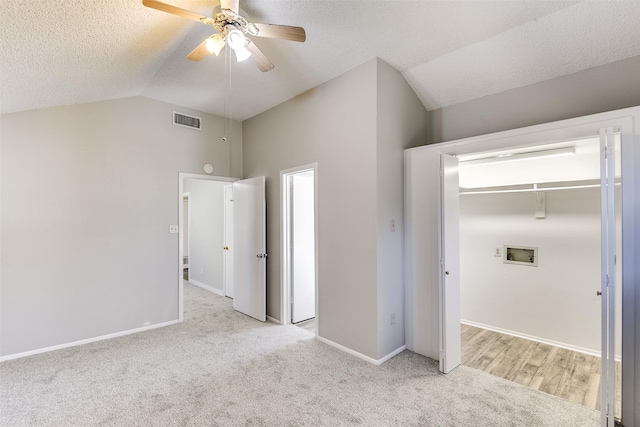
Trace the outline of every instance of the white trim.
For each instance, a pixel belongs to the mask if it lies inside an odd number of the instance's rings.
[[[228,202],[226,196],[227,189],[231,189],[232,194],[233,196],[233,187],[232,183],[223,187],[223,225],[224,247],[228,248],[230,238],[227,234],[228,224],[229,219],[227,216],[227,204]],[[228,258],[230,255],[228,249],[225,249],[223,256],[223,267],[222,271],[223,281],[223,295],[226,297],[228,293],[228,287],[227,278],[228,274],[227,270]],[[233,299],[233,295],[229,297]],[[233,244],[231,250],[233,250]],[[233,202],[233,199],[230,200]]]
[[[406,345],[403,345],[397,349],[383,357],[383,358],[377,360],[377,365],[380,365],[399,354],[405,350],[406,350]]]
[[[187,223],[187,241],[189,246],[191,243],[191,235],[190,231],[191,217],[191,197],[190,192],[185,192],[187,193],[183,193],[183,203],[181,211],[184,217],[184,202],[187,201],[187,210],[188,214]],[[191,274],[190,263],[190,252],[191,251],[187,250],[187,257],[189,257],[189,262],[185,265],[183,263],[180,276],[184,281],[184,268],[188,268],[187,276],[187,280],[189,280]],[[182,221],[184,218],[181,219],[179,223],[179,230],[181,253],[183,254],[181,258],[184,263],[184,245],[183,232],[181,235],[180,230],[183,226]]]
[[[289,271],[289,254],[287,253],[288,207],[288,186],[286,180],[288,176],[308,171],[313,171],[314,177],[314,211],[315,219],[314,223],[315,231],[314,241],[315,247],[315,308],[316,330],[315,335],[318,336],[320,324],[319,315],[319,272],[318,250],[319,246],[318,241],[319,237],[318,230],[318,163],[312,163],[280,171],[280,198],[281,202],[280,211],[280,242],[281,256],[280,269],[281,285],[280,289],[281,293],[281,305],[280,310],[281,324],[286,325],[291,323],[291,310],[290,297],[291,293]]]
[[[151,330],[180,323],[179,319],[170,321],[129,330],[86,339],[75,341],[68,343],[22,352],[0,357],[0,362],[26,357],[34,355],[58,350],[83,345],[105,340],[124,336]]]
[[[506,148],[526,147],[538,145],[546,145],[555,142],[561,142],[577,138],[583,138],[586,134],[575,131],[579,129],[589,129],[596,138],[598,133],[594,131],[613,121],[617,121],[623,124],[632,124],[634,116],[638,114],[638,107],[632,107],[618,110],[570,119],[563,120],[488,134],[432,144],[406,149],[405,152],[409,152],[429,149],[440,149],[444,153],[455,155],[469,154]],[[450,150],[450,148],[462,148],[459,150]],[[544,134],[550,134],[549,138],[545,138]],[[516,138],[518,142],[513,141]]]
[[[577,352],[593,356],[600,357],[601,353],[600,351],[564,343],[518,332],[488,325],[464,319],[461,319],[460,323],[488,330],[495,332],[544,344]],[[621,361],[620,355],[616,355],[616,361]]]
[[[404,345],[383,357],[377,360],[356,351],[336,343],[325,338],[321,337],[316,334],[316,339],[321,342],[366,361],[374,365],[378,366],[400,353],[405,350],[406,350],[406,346]]]
[[[198,287],[215,294],[224,297],[224,294],[222,290],[217,289],[213,287],[194,280],[190,280],[189,283],[193,285]]]
[[[238,178],[215,176],[210,175],[179,172],[178,175],[178,207],[178,223],[179,227],[178,238],[179,249],[178,258],[178,303],[179,321],[183,321],[184,303],[183,269],[182,265],[183,259],[183,210],[182,206],[183,202],[184,184],[184,179],[198,179],[225,182],[233,182],[238,180]]]
[[[281,321],[270,316],[266,316],[268,321],[281,325],[282,325],[282,323]]]

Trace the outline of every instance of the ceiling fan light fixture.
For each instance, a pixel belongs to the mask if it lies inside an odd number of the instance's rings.
[[[245,26],[246,31],[251,35],[254,36],[258,35],[259,31],[259,30],[256,25],[252,24],[254,23],[250,23]]]
[[[220,51],[224,48],[225,44],[225,37],[219,34],[216,34],[206,39],[206,46],[208,51],[215,54],[217,56],[219,55]]]
[[[246,49],[247,41],[246,37],[242,31],[234,28],[235,29],[230,29],[227,33],[227,42],[230,47],[234,50],[236,56],[237,62],[241,62],[245,60],[251,56],[251,53]]]
[[[235,54],[236,56],[237,62],[241,62],[247,59],[251,56],[251,54],[247,48],[243,47],[242,48],[234,49]]]
[[[242,31],[237,29],[233,29],[227,32],[227,37],[228,43],[231,48],[235,50],[245,48],[246,38]]]

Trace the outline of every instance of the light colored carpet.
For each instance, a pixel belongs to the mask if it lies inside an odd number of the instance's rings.
[[[185,285],[185,321],[179,325],[7,362],[0,364],[0,426],[350,426],[599,426],[599,413],[554,397],[463,366],[446,375],[439,374],[434,361],[406,351],[381,366],[376,367],[315,340],[312,334],[298,327],[261,323],[231,310],[231,301],[190,285]]]

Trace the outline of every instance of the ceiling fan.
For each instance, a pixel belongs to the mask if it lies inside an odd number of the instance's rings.
[[[305,28],[293,26],[270,24],[250,23],[239,14],[239,0],[220,0],[221,11],[212,17],[203,16],[197,13],[154,0],[142,0],[145,6],[213,26],[219,32],[206,39],[197,47],[187,55],[187,59],[200,62],[209,52],[219,56],[220,51],[227,45],[234,51],[238,62],[251,58],[262,72],[266,72],[274,68],[274,65],[247,36],[254,36],[304,42],[306,38]]]

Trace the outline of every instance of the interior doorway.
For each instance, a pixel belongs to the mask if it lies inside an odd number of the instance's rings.
[[[179,320],[183,320],[184,305],[183,296],[184,280],[188,280],[192,284],[219,295],[224,295],[223,280],[224,248],[224,187],[237,179],[232,178],[198,174],[179,173],[179,187],[178,191],[179,199],[178,220],[179,262],[178,266]],[[188,262],[188,279],[184,278],[185,261]],[[185,195],[188,195],[188,204],[185,210]]]
[[[283,309],[281,314],[284,324],[290,323],[304,325],[305,329],[316,332],[318,323],[317,312],[317,214],[316,204],[317,166],[314,164],[286,170],[281,172],[282,211],[282,292],[283,296],[282,305]]]
[[[601,367],[601,308],[600,281],[601,237],[600,139],[596,137],[459,156],[460,307],[462,356],[463,364],[594,409],[600,409]],[[620,398],[621,300],[619,292],[615,298],[616,328],[615,333],[616,385],[615,417],[620,418]],[[620,255],[620,203],[617,203],[617,251]],[[619,134],[616,138],[617,183],[619,184]],[[620,186],[614,192],[619,202]],[[530,256],[518,258],[522,250]]]

